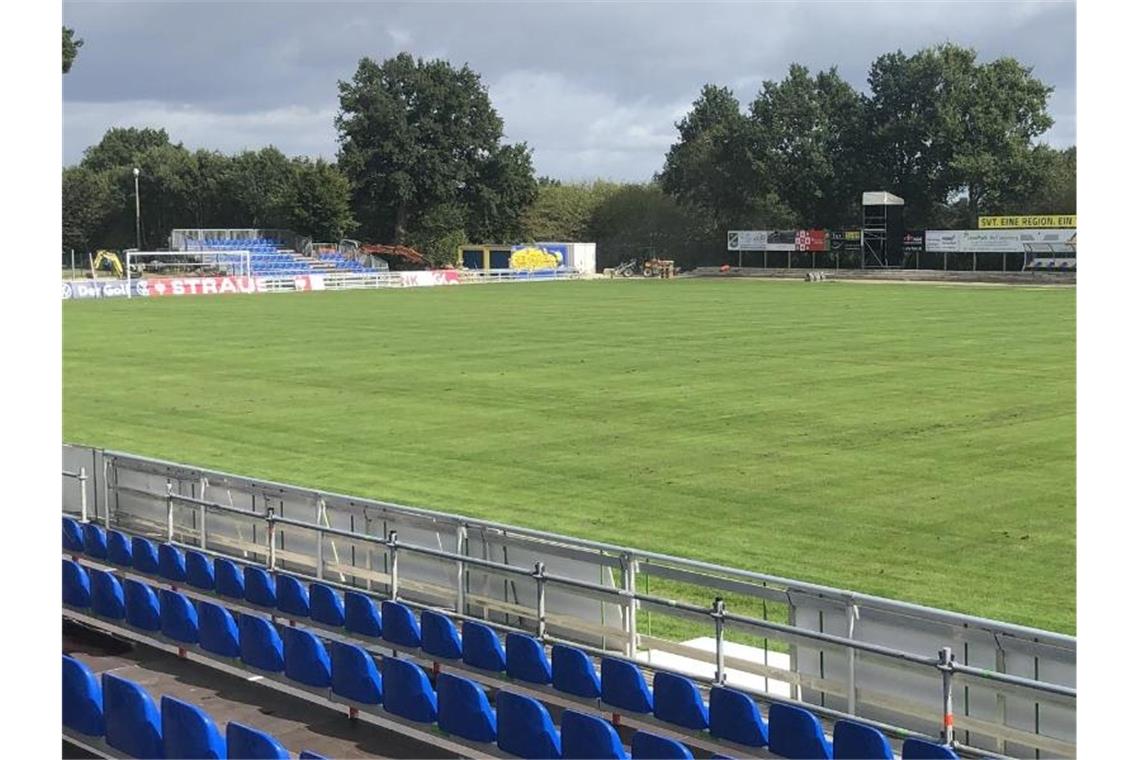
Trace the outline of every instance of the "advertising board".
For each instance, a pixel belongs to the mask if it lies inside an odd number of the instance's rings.
[[[1078,218],[1074,215],[1023,215],[1001,216],[978,216],[978,229],[1007,228],[1076,228]]]
[[[728,250],[735,251],[760,251],[767,250],[768,231],[746,230],[728,231]]]
[[[1076,231],[1072,229],[989,229],[987,230],[927,230],[925,234],[926,251],[933,253],[975,252],[980,253],[1024,253],[1026,244],[1041,243],[1050,243],[1061,244],[1075,241]]]
[[[460,280],[458,272],[454,270],[433,270],[431,271],[408,271],[399,273],[400,280],[403,287],[423,287],[439,285],[458,284]]]

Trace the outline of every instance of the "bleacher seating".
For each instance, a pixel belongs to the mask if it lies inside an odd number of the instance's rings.
[[[212,258],[219,263],[230,265],[236,273],[242,265],[242,257],[240,253],[226,254],[230,251],[247,251],[249,255],[251,274],[255,276],[289,276],[331,271],[337,272],[369,274],[380,271],[338,253],[326,252],[318,253],[314,259],[298,255],[283,246],[283,241],[266,238],[205,238],[200,240],[188,242],[186,250],[214,252],[218,254]]]
[[[370,595],[314,581],[306,583],[292,576],[215,557],[211,575],[202,571],[192,582],[190,568],[204,564],[202,559],[178,561],[182,549],[136,536],[129,542],[134,559],[133,574],[148,575],[153,584],[64,558],[63,605],[112,621],[124,620],[133,629],[321,694],[354,708],[387,713],[412,723],[437,726],[451,735],[478,744],[496,743],[502,751],[526,757],[556,757],[572,748],[589,747],[596,757],[619,757],[620,741],[597,724],[598,718],[574,709],[563,710],[561,734],[537,694],[561,694],[601,713],[626,715],[640,731],[631,748],[632,757],[692,757],[684,745],[646,731],[636,720],[668,724],[672,730],[707,745],[766,747],[772,754],[792,758],[891,757],[890,743],[878,729],[856,722],[839,720],[829,740],[817,715],[802,707],[774,701],[765,721],[755,700],[745,693],[716,685],[709,690],[707,704],[694,680],[658,669],[650,689],[638,665],[615,657],[600,657],[600,676],[590,655],[574,647],[555,643],[548,660],[543,642],[517,632],[508,633],[505,645],[491,626],[465,620],[460,637],[452,620],[439,611],[424,610],[419,617],[405,604],[385,599],[378,610]],[[955,757],[952,750],[935,742],[909,739],[903,745],[902,757]],[[398,653],[405,652],[427,661],[468,667],[471,678],[440,671],[433,680],[422,666]],[[400,647],[392,656],[377,654],[355,644],[322,638],[324,628],[367,644]],[[64,522],[64,549],[74,557],[76,530]],[[171,568],[186,567],[184,588],[171,587]],[[140,570],[139,557],[155,558],[148,573]],[[136,705],[135,723],[146,724],[145,709]],[[232,613],[226,606],[239,600],[244,606]],[[519,693],[530,685],[549,692]],[[487,685],[498,690],[492,708]],[[102,550],[98,540],[89,544],[92,553]],[[215,588],[203,588],[210,577]]]

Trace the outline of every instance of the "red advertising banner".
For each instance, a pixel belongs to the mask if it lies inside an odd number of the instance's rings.
[[[147,294],[152,297],[167,296],[200,295],[235,293],[259,293],[266,292],[266,283],[264,278],[246,277],[181,277],[143,280]]]
[[[429,286],[452,284],[460,283],[459,273],[455,270],[432,270],[430,271],[408,271],[399,273],[402,286],[406,287]]]
[[[812,229],[808,230],[798,230],[795,235],[795,251],[809,251],[822,252],[828,250],[828,234],[826,230],[818,229]]]

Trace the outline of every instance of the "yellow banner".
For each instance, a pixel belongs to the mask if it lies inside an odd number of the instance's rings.
[[[1019,215],[1015,216],[978,216],[978,229],[1006,228],[1077,228],[1077,215]]]

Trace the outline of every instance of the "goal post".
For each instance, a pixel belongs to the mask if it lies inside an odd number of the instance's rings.
[[[147,275],[172,277],[179,276],[204,277],[214,276],[235,277],[248,277],[252,275],[251,252],[247,250],[201,251],[150,251],[126,250],[125,272],[127,283],[127,298],[133,297],[132,280],[144,279]]]

